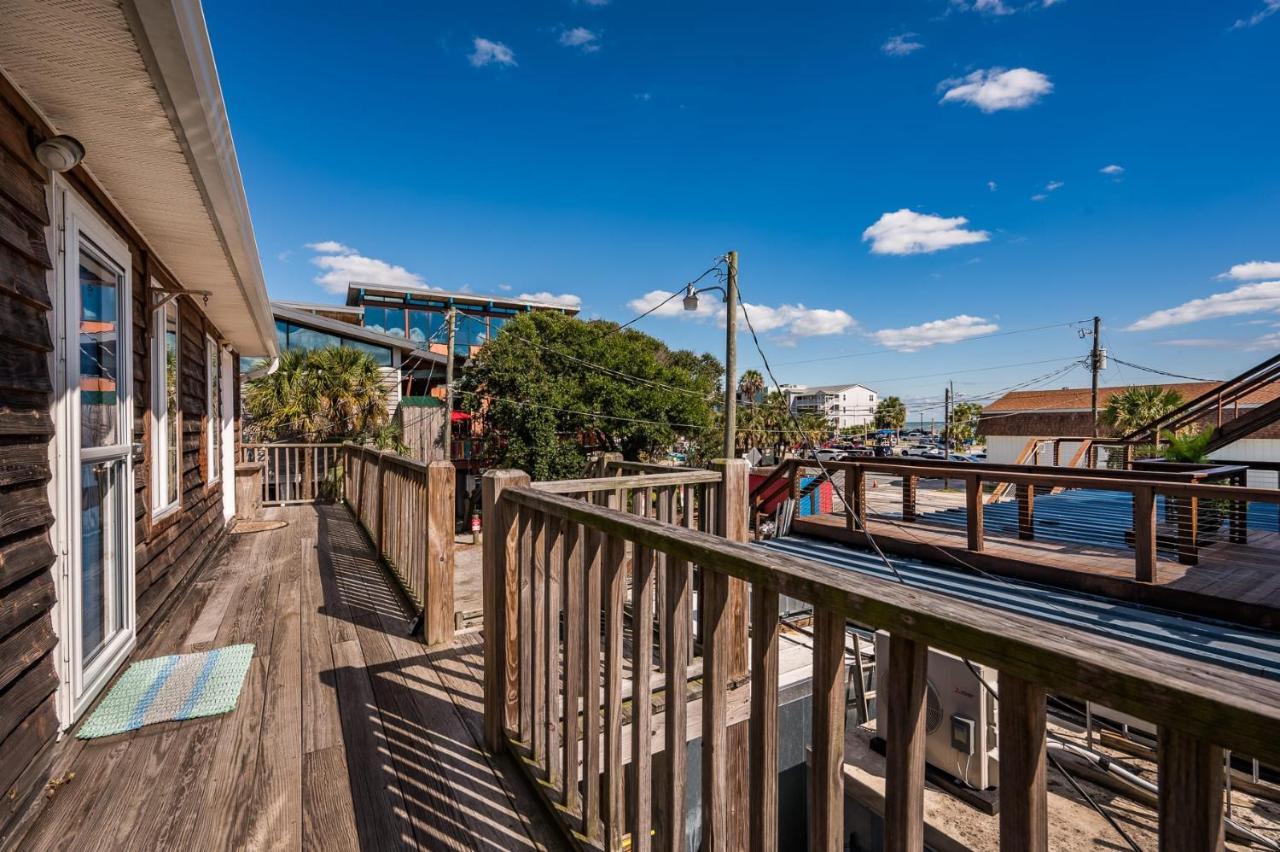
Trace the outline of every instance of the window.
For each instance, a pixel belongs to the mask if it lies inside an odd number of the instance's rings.
[[[364,319],[364,326],[368,329],[390,335],[401,337],[406,337],[405,312],[402,308],[385,308],[369,306],[365,308]]]
[[[439,342],[444,336],[441,330],[445,324],[445,316],[439,312],[419,310],[410,310],[409,315],[409,338],[412,342],[420,344],[430,341]]]
[[[281,350],[289,350],[298,349],[309,350],[340,346],[366,352],[381,366],[392,366],[392,353],[388,348],[319,331],[277,319],[276,326],[278,343]]]
[[[221,359],[221,350],[212,337],[206,337],[207,386],[207,463],[208,481],[212,483],[218,481],[221,475],[222,426]]]
[[[151,371],[153,428],[152,433],[151,479],[153,515],[160,515],[173,509],[179,503],[181,480],[181,413],[178,398],[179,354],[180,347],[178,305],[170,302],[156,309],[153,319],[153,329]]]

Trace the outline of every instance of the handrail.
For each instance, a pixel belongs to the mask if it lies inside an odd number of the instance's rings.
[[[562,494],[571,493],[592,493],[612,491],[637,487],[656,487],[719,482],[723,478],[719,472],[695,469],[670,473],[659,473],[612,477],[546,481],[537,482],[535,487],[546,492]]]
[[[655,796],[665,815],[656,843],[663,848],[683,848],[684,791],[690,781],[684,761],[687,699],[682,668],[666,670],[663,735],[655,736],[650,673],[655,658],[679,661],[689,622],[679,617],[653,648],[653,613],[687,613],[686,567],[700,567],[706,606],[702,694],[702,846],[708,850],[777,848],[778,596],[809,602],[815,613],[809,805],[812,849],[840,849],[843,832],[843,748],[845,733],[845,622],[889,632],[889,659],[877,672],[881,707],[877,724],[886,740],[885,835],[896,849],[920,848],[923,825],[927,654],[934,647],[999,670],[1001,849],[1042,849],[1046,847],[1045,701],[1050,692],[1095,701],[1159,726],[1161,849],[1211,849],[1222,827],[1223,748],[1269,763],[1280,763],[1280,682],[1079,630],[745,544],[740,534],[746,522],[746,467],[729,466],[716,506],[718,536],[650,517],[646,506],[603,505],[538,488],[516,472],[492,471],[486,475],[485,741],[490,750],[511,749],[578,848],[618,848],[650,849]],[[724,604],[728,584],[748,584],[753,595],[747,743],[737,755],[726,714],[732,690],[725,666],[733,640]],[[623,655],[626,624],[631,625],[630,768],[623,766]],[[650,759],[660,743],[669,758],[661,772]],[[751,807],[729,808],[739,797]],[[560,586],[562,595],[538,595]]]
[[[338,458],[342,444],[337,442],[245,442],[240,445],[241,461],[261,463],[262,467],[261,488],[261,504],[266,505],[289,505],[336,500],[339,485],[333,477],[338,468]]]
[[[438,461],[426,464],[397,454],[347,442],[342,445],[344,471],[342,496],[382,560],[419,613],[423,639],[431,646],[451,641],[454,634],[454,538],[455,468],[451,461]]]

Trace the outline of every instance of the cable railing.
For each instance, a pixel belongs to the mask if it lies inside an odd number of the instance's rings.
[[[702,849],[778,849],[779,597],[806,600],[814,609],[808,812],[810,849],[840,850],[844,842],[845,645],[847,622],[888,634],[888,662],[877,676],[886,749],[884,835],[887,850],[923,848],[928,651],[935,648],[998,671],[990,685],[999,694],[999,846],[1007,851],[1047,849],[1046,701],[1049,694],[1096,702],[1155,724],[1159,733],[1158,815],[1161,850],[1221,849],[1223,828],[1224,748],[1274,765],[1280,758],[1280,683],[929,591],[747,544],[748,498],[745,462],[719,462],[719,483],[707,481],[700,521],[690,525],[661,498],[662,489],[692,486],[658,479],[680,473],[629,477],[621,490],[580,481],[532,485],[520,471],[492,471],[485,475],[485,741],[489,750],[513,752],[566,834],[580,849],[685,849],[685,788],[700,787]],[[703,580],[700,777],[692,778],[685,757],[692,700],[687,691],[692,566]],[[1209,486],[1145,483],[1179,492]],[[745,737],[730,732],[736,718],[745,718]],[[665,634],[654,629],[662,613],[669,615]]]

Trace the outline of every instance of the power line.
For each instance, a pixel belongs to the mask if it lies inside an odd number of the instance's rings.
[[[1182,375],[1144,366],[1123,360],[1111,355],[1111,359],[1117,363],[1145,372],[1172,378],[1198,382],[1221,382],[1221,379],[1212,379]]]
[[[713,265],[691,281],[674,291],[662,301],[630,320],[600,334],[597,339],[619,332],[652,314],[675,298],[683,295],[687,292],[687,288],[697,284],[712,273],[718,273],[726,258],[722,254]]]

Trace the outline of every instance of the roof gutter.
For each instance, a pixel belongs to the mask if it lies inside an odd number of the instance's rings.
[[[258,340],[233,342],[244,356],[275,357],[278,353],[272,315],[250,215],[200,0],[124,0],[122,5],[138,45],[186,158],[242,297],[251,313]]]

